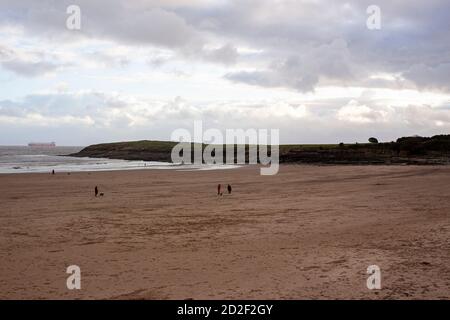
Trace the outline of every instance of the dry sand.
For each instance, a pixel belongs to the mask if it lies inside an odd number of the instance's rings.
[[[285,165],[277,176],[260,176],[258,167],[246,167],[234,170],[189,172],[160,170],[59,174],[32,174],[0,175],[0,298],[77,299],[297,299],[344,298],[387,299],[450,298],[450,167],[370,166],[307,166]],[[382,269],[382,290],[371,290],[366,288],[366,268],[374,263]],[[66,267],[74,264],[81,267],[81,290],[67,290],[66,285]],[[217,183],[232,184],[234,194],[221,197],[216,195]],[[105,195],[101,198],[94,198],[93,191],[96,184]]]

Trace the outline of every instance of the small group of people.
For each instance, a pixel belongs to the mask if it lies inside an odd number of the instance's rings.
[[[223,194],[221,188],[222,188],[221,184],[218,184],[217,191],[217,195],[222,196]],[[228,194],[231,194],[232,190],[232,188],[230,184],[228,184],[227,187]]]

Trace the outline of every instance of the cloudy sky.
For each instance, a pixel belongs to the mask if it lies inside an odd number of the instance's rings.
[[[450,133],[450,3],[445,0],[412,1],[382,0],[360,1],[286,0],[133,0],[0,0],[0,145],[26,144],[31,141],[55,141],[60,145],[85,145],[102,142],[144,139],[168,140],[176,128],[192,128],[194,120],[203,120],[205,128],[279,128],[281,143],[329,143],[366,141],[371,135],[388,142],[400,136]],[[67,7],[74,4],[81,8],[81,30],[71,30],[66,27]],[[368,5],[377,5],[381,11],[381,29],[371,30],[366,26]]]

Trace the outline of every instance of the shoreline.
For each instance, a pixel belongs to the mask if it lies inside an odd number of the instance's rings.
[[[116,169],[108,169],[86,170],[70,170],[70,171],[66,169],[58,170],[58,168],[49,166],[45,171],[40,171],[32,172],[34,171],[14,172],[1,172],[0,168],[0,175],[32,174],[41,174],[46,175],[51,174],[53,169],[55,170],[55,174],[70,174],[85,173],[108,172],[121,172],[145,170],[165,170],[188,171],[198,171],[221,170],[227,170],[236,169],[244,165],[230,165],[226,164],[222,165],[203,165],[201,166],[193,164],[192,165],[188,164],[182,165],[180,164],[162,163],[160,164],[162,165],[156,164],[145,166],[141,166],[125,168],[121,167]]]
[[[204,171],[227,170],[237,169],[243,167],[256,167],[260,168],[264,166],[260,164],[240,164],[206,165],[204,164],[200,166],[195,164],[176,164],[164,163],[164,165],[158,166],[158,165],[128,168],[109,169],[99,170],[60,171],[55,170],[55,174],[72,174],[89,173],[87,174],[106,172],[122,172],[135,171],[156,170],[191,171]],[[402,168],[407,167],[412,168],[431,167],[429,168],[436,167],[440,168],[450,166],[450,164],[439,163],[431,164],[433,163],[419,164],[398,163],[386,164],[381,163],[379,164],[368,164],[360,163],[356,164],[350,163],[341,164],[321,163],[280,163],[279,167],[286,166],[317,167],[394,167]],[[12,172],[6,173],[0,172],[0,176],[4,175],[29,174],[35,174],[48,175],[52,173],[52,168],[50,166],[48,171],[36,172]],[[198,166],[194,168],[187,168],[190,166]],[[215,168],[208,168],[208,166],[214,166]],[[129,162],[134,160],[125,160]],[[217,166],[226,166],[222,168]],[[106,159],[109,160],[116,160],[114,159]]]

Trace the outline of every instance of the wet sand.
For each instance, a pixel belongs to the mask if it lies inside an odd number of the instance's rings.
[[[220,171],[194,171],[150,170],[62,174],[30,174],[0,175],[0,299],[327,299],[450,299],[450,166],[314,166],[284,165],[277,176],[260,176],[258,166]],[[66,267],[77,264],[81,269],[81,290],[68,290],[66,286]],[[381,290],[369,290],[366,285],[368,265],[378,265],[381,269]],[[216,192],[217,183],[232,184],[234,194],[217,197]],[[106,196],[95,198],[93,192],[95,184]]]

